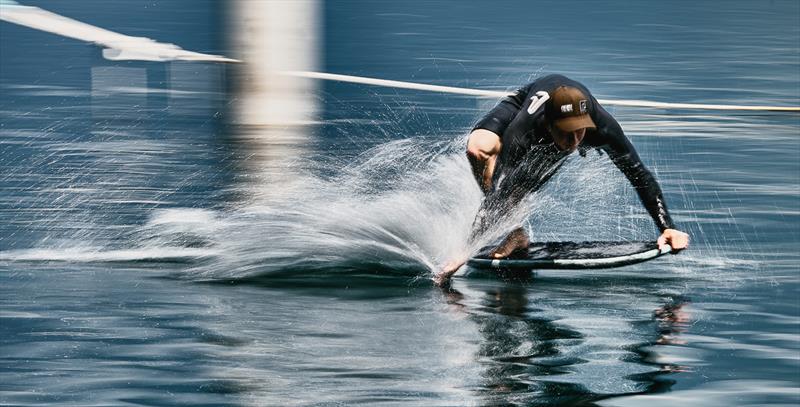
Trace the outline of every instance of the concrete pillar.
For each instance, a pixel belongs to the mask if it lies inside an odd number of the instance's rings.
[[[237,67],[234,86],[233,119],[238,124],[265,126],[303,125],[313,121],[317,112],[316,101],[313,95],[315,80],[281,75],[280,71],[318,71],[321,58],[320,43],[322,4],[317,0],[234,0],[230,24],[235,58],[242,60],[243,64]]]

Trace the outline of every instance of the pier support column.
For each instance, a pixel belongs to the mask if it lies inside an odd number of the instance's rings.
[[[314,71],[319,68],[320,60],[321,3],[317,0],[234,0],[231,21],[234,57],[243,61],[235,78],[234,121],[239,124],[268,126],[301,125],[313,122],[317,111],[317,104],[313,94],[315,81],[309,79],[280,75],[281,71]]]
[[[280,73],[287,71],[317,71],[321,60],[320,46],[322,5],[320,0],[234,0],[230,12],[229,33],[235,58],[243,61],[231,71],[230,119],[235,133],[233,136],[246,159],[243,165],[245,188],[250,199],[260,202],[292,193],[292,188],[304,186],[297,167],[305,164],[304,155],[313,133],[318,114],[318,103],[315,91],[316,81],[312,79],[287,76]]]

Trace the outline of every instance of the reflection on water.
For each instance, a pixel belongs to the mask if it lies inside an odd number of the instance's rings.
[[[464,286],[465,292],[452,288],[442,290],[453,313],[465,314],[478,328],[480,339],[475,358],[482,368],[482,382],[473,390],[481,401],[479,405],[581,405],[621,395],[647,394],[668,392],[675,382],[671,374],[688,371],[679,361],[665,356],[665,346],[679,346],[687,344],[680,336],[692,322],[687,311],[689,301],[679,295],[658,298],[659,305],[652,313],[652,318],[647,321],[636,321],[635,325],[650,328],[637,333],[642,336],[626,344],[616,339],[622,332],[612,330],[614,338],[609,342],[596,337],[600,332],[581,326],[572,327],[563,321],[575,316],[572,307],[548,311],[553,293],[545,292],[551,287],[539,285],[535,277],[502,284],[488,281]],[[588,301],[579,305],[578,313],[587,312],[588,317],[613,325],[607,318],[610,308]],[[578,377],[570,378],[576,371],[597,363],[603,364],[600,375],[582,379]],[[650,366],[648,371],[633,373],[625,366],[629,363]],[[618,383],[600,390],[593,390],[597,381]],[[643,293],[644,298],[630,299],[634,303],[649,301],[654,294]],[[580,300],[578,288],[560,287]],[[622,312],[627,304],[617,303],[621,308],[615,311]]]
[[[680,334],[686,332],[692,321],[688,308],[689,300],[680,299],[673,299],[668,303],[657,309],[654,313],[658,325],[659,337],[656,343],[660,345],[685,345],[687,341],[680,339]]]

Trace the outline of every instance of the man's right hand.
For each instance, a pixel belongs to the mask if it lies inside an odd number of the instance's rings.
[[[679,231],[675,229],[665,229],[662,233],[658,239],[657,242],[659,249],[662,249],[666,246],[671,246],[672,250],[676,251],[684,249],[688,247],[689,241],[689,235],[683,232]]]

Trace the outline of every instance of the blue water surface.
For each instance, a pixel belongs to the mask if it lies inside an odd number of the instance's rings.
[[[239,67],[206,63],[107,62],[95,46],[0,21],[0,405],[364,405],[497,406],[502,405],[669,406],[794,405],[800,403],[800,117],[797,113],[745,112],[609,107],[661,185],[678,226],[692,236],[689,251],[622,269],[595,271],[542,271],[528,279],[456,278],[450,291],[434,287],[429,278],[451,256],[462,251],[480,196],[463,153],[466,133],[495,100],[336,82],[321,82],[306,97],[317,107],[313,124],[254,130],[233,121]],[[546,73],[562,73],[586,84],[599,99],[791,106],[800,106],[800,5],[795,1],[656,2],[510,1],[490,2],[345,0],[320,3],[321,71],[478,89],[512,90]],[[653,240],[657,233],[631,188],[604,156],[571,157],[561,174],[527,202],[525,221],[536,240]],[[227,3],[208,1],[30,1],[25,2],[87,23],[212,54],[231,54]]]

